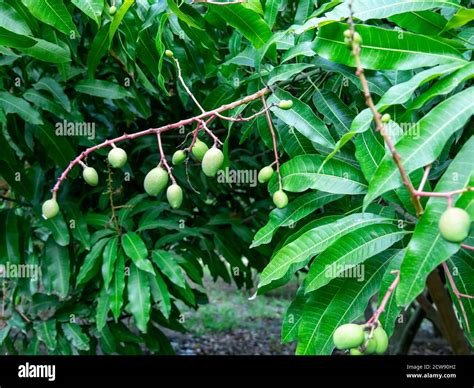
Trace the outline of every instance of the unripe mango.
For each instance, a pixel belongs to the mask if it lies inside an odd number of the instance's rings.
[[[258,176],[258,181],[263,184],[264,183],[270,180],[273,175],[274,171],[272,167],[270,166],[266,166],[259,171]]]
[[[166,195],[167,195],[167,199],[170,205],[173,209],[179,208],[181,205],[183,201],[183,194],[182,190],[180,186],[176,184],[173,184],[168,187]]]
[[[291,100],[281,100],[278,105],[280,109],[286,110],[291,109],[293,105],[293,101]]]
[[[360,356],[365,354],[363,353],[358,349],[360,348],[354,348],[350,349],[350,355],[355,356]]]
[[[85,167],[83,170],[83,177],[86,183],[87,183],[92,186],[97,186],[99,179],[97,171],[94,168],[90,167]]]
[[[388,124],[391,120],[391,118],[390,114],[386,113],[387,114],[382,115],[381,119],[382,123]]]
[[[469,234],[471,223],[470,216],[464,209],[453,207],[445,211],[440,218],[439,223],[439,230],[442,237],[448,241],[457,243],[461,242],[466,239]]]
[[[363,345],[367,344],[366,345],[366,347],[363,353],[366,354],[372,354],[376,351],[377,345],[377,341],[374,336],[370,339],[368,339],[369,335],[367,332],[366,335],[365,340]]]
[[[207,145],[203,142],[201,141],[197,138],[192,148],[192,153],[196,158],[197,160],[202,161],[203,158],[205,154],[209,149]]]
[[[173,51],[172,51],[168,49],[166,50],[165,51],[165,55],[170,58],[172,58],[174,55]]]
[[[336,329],[333,335],[333,340],[335,345],[338,350],[356,348],[363,344],[365,337],[365,333],[361,325],[353,324],[346,324],[341,326]]]
[[[277,191],[273,194],[273,201],[276,207],[280,209],[286,207],[288,203],[288,198],[285,192],[281,190]]]
[[[127,155],[126,153],[123,149],[119,148],[114,148],[109,152],[108,156],[108,160],[111,165],[115,168],[120,168],[124,166],[126,164],[127,160]]]
[[[376,341],[376,345],[375,352],[377,354],[381,354],[385,353],[388,347],[389,339],[387,334],[383,328],[382,327],[378,327],[374,330],[373,337]]]
[[[215,176],[218,170],[221,168],[224,161],[224,156],[223,152],[219,149],[217,147],[213,146],[210,150],[206,152],[203,158],[202,163],[202,169],[205,175],[211,177]]]
[[[167,186],[168,182],[168,173],[164,169],[160,167],[156,167],[148,172],[145,178],[144,183],[144,188],[148,195],[152,196],[156,196]]]
[[[186,158],[186,153],[182,150],[176,150],[172,157],[172,161],[173,165],[178,165],[184,162]]]
[[[45,219],[49,219],[55,217],[59,212],[59,207],[57,201],[54,199],[50,199],[46,201],[45,201],[42,206],[42,214]]]
[[[116,6],[113,5],[109,7],[109,11],[110,15],[114,15],[115,14],[117,10]]]

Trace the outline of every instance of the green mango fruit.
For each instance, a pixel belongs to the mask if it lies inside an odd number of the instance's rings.
[[[263,183],[268,182],[271,178],[273,176],[274,172],[273,168],[270,166],[266,166],[259,171],[258,176],[258,181],[263,184]]]
[[[157,196],[168,184],[168,179],[169,179],[167,171],[160,167],[156,167],[148,172],[145,178],[144,183],[144,188],[147,194],[151,196]]]
[[[197,160],[202,161],[203,158],[205,154],[209,149],[207,145],[203,142],[201,141],[197,138],[192,148],[192,153],[196,158]]]
[[[442,237],[447,240],[451,242],[457,243],[461,242],[466,239],[469,234],[471,223],[470,216],[465,210],[460,208],[453,207],[446,210],[441,216],[439,220],[439,230]]]
[[[168,187],[166,195],[167,195],[167,199],[170,205],[173,209],[179,208],[181,205],[183,201],[183,192],[180,186],[176,184],[173,184]]]
[[[202,162],[202,169],[205,175],[209,177],[215,176],[218,170],[222,167],[224,160],[224,156],[223,152],[219,149],[217,147],[213,146],[210,150],[205,153]]]
[[[177,165],[181,164],[185,161],[186,157],[186,153],[182,150],[176,150],[172,157],[172,161],[173,165]]]
[[[276,207],[280,209],[286,207],[288,203],[288,198],[285,192],[281,190],[277,191],[273,194],[273,201]]]
[[[375,352],[377,354],[381,354],[385,353],[388,348],[389,340],[388,336],[384,329],[383,328],[379,326],[374,331],[373,337],[376,341],[376,345]]]
[[[384,114],[381,118],[382,123],[388,124],[391,120],[391,118],[390,114],[386,113],[387,114]]]
[[[372,354],[376,351],[377,345],[377,341],[374,335],[371,339],[368,339],[369,335],[370,334],[366,332],[366,337],[363,345],[366,344],[366,347],[363,353],[366,354]]]
[[[113,5],[109,7],[109,13],[110,15],[114,15],[115,14],[117,10],[116,6]]]
[[[350,351],[350,355],[356,356],[360,356],[365,354],[358,349],[360,348],[351,348]]]
[[[127,155],[125,151],[123,149],[119,148],[112,148],[108,155],[108,160],[112,167],[116,168],[120,168],[124,166],[126,164],[127,160]]]
[[[50,199],[46,201],[45,201],[42,206],[42,214],[45,219],[49,219],[55,217],[59,212],[59,206],[56,200],[54,199]]]
[[[97,186],[99,179],[97,171],[94,168],[90,167],[85,167],[83,170],[83,178],[85,181],[87,183],[92,186]]]
[[[365,340],[365,333],[362,326],[355,324],[346,324],[341,326],[336,329],[333,335],[333,340],[335,345],[338,350],[356,348],[363,344]]]
[[[293,106],[293,101],[291,100],[281,100],[278,105],[280,109],[287,110],[291,109]]]
[[[172,51],[168,49],[166,50],[165,51],[165,55],[170,58],[172,58],[174,55],[173,51]]]

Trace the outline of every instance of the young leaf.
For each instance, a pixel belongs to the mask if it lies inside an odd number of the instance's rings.
[[[129,304],[127,305],[127,309],[133,316],[139,330],[145,334],[147,331],[147,325],[150,318],[151,305],[150,298],[150,288],[147,273],[141,270],[135,265],[132,264],[130,268],[130,274],[127,285]]]

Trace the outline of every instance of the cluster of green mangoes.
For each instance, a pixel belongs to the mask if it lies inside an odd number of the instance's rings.
[[[387,334],[383,328],[380,326],[374,329],[371,337],[369,331],[365,331],[369,329],[363,325],[353,324],[345,324],[336,329],[333,335],[333,340],[337,349],[342,350],[349,350],[350,355],[360,355],[381,354],[385,353],[388,347],[389,339]]]
[[[201,161],[202,170],[206,176],[213,177],[222,166],[224,159],[222,151],[215,146],[209,149],[205,143],[197,138],[191,150],[191,152],[197,160]],[[160,165],[147,172],[144,182],[144,190],[151,196],[157,196],[168,186],[169,178],[168,172]],[[167,189],[166,196],[169,203],[172,208],[179,208],[183,201],[183,191],[179,185],[174,182]],[[127,161],[127,154],[123,149],[115,147],[108,153],[108,161],[113,168],[120,168],[124,166]],[[57,215],[59,211],[59,207],[55,197],[44,202],[42,209],[43,216],[48,219]],[[100,180],[97,171],[92,167],[84,166],[83,175],[85,182],[92,186],[96,186]],[[184,162],[186,158],[186,152],[182,150],[177,150],[172,157],[172,164],[178,165]]]

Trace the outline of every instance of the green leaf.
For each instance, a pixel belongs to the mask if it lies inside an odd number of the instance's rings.
[[[6,114],[15,113],[19,115],[26,122],[37,125],[43,124],[40,114],[27,102],[23,98],[16,97],[7,92],[0,92],[0,106]]]
[[[366,69],[403,70],[413,69],[455,62],[460,63],[467,63],[459,51],[439,38],[420,35],[407,32],[403,32],[403,39],[399,39],[399,31],[385,29],[378,27],[362,25],[357,25],[356,30],[362,37],[361,52],[361,65]],[[341,23],[331,23],[323,26],[319,29],[315,47],[315,51],[322,57],[341,64],[355,67],[355,59],[344,40],[343,32],[348,29],[348,25]]]
[[[52,319],[45,321],[35,321],[33,325],[37,338],[45,344],[49,350],[54,350],[57,345],[57,337],[56,320]]]
[[[292,78],[296,75],[300,73],[309,68],[314,67],[314,65],[310,64],[289,64],[285,65],[281,65],[273,69],[269,74],[269,78],[267,84],[270,86],[278,82],[286,81]]]
[[[407,117],[411,110],[422,108],[426,103],[435,97],[446,95],[453,91],[458,85],[474,77],[474,63],[470,62],[456,71],[444,77],[427,90],[422,93],[413,101],[409,104],[405,117]]]
[[[285,343],[293,341],[297,339],[298,331],[299,327],[302,317],[303,313],[303,309],[307,298],[304,292],[304,287],[305,286],[301,285],[297,292],[295,299],[291,303],[287,310],[283,319],[281,333],[281,343]]]
[[[265,44],[272,36],[272,31],[259,14],[247,8],[240,4],[230,4],[225,6],[213,5],[209,5],[209,8],[213,10],[220,17],[225,20],[226,23],[235,28],[253,44],[255,48],[259,48],[265,45]]]
[[[420,72],[409,80],[405,82],[397,84],[390,88],[382,97],[376,105],[378,111],[382,113],[392,106],[404,104],[410,100],[417,89],[434,79],[441,77],[454,72],[459,69],[462,69],[465,65],[458,63],[451,63],[453,64],[442,65]],[[363,132],[370,128],[370,125],[373,120],[373,115],[371,110],[368,107],[358,114],[352,123],[351,128],[351,133],[341,140],[342,145],[351,138],[353,134]]]
[[[107,322],[108,313],[110,309],[108,291],[103,287],[100,292],[98,299],[97,297],[96,320],[96,325],[98,332],[102,332]]]
[[[386,152],[383,144],[377,139],[376,132],[371,130],[368,130],[358,135],[355,139],[355,143],[356,151],[355,155],[366,180],[370,182]]]
[[[379,225],[369,225],[351,232],[338,239],[336,243],[332,245],[322,252],[312,264],[305,280],[306,293],[319,289],[330,282],[334,279],[342,276],[344,272],[362,263],[369,258],[378,254],[386,250],[405,236],[407,232],[395,225],[387,224],[381,224]],[[361,265],[359,268],[365,268]]]
[[[41,1],[33,0],[21,0],[26,7],[28,8],[29,12],[39,20],[55,28],[61,32],[67,35],[75,34],[76,37],[78,33],[71,16],[62,0],[45,0]]]
[[[103,57],[107,51],[107,45],[109,33],[109,27],[106,23],[97,33],[91,43],[87,58],[87,72],[89,78],[93,78],[97,67]]]
[[[0,5],[0,18],[2,21],[2,28],[15,34],[28,36],[32,35],[31,29],[25,21],[17,11],[10,5],[8,3],[2,2]]]
[[[176,257],[170,252],[162,250],[156,250],[152,252],[152,258],[156,264],[165,275],[175,284],[179,287],[184,288],[186,284],[186,280],[184,276],[182,268],[178,265]]]
[[[427,276],[441,263],[457,252],[460,248],[460,244],[449,242],[441,237],[438,227],[438,222],[441,215],[447,208],[447,199],[440,197],[431,197],[426,206],[425,211],[417,224],[413,235],[407,248],[407,252],[401,266],[401,276],[396,295],[398,304],[405,306],[412,302],[423,290]],[[464,188],[469,182],[474,166],[474,160],[472,156],[474,152],[474,137],[471,137],[465,144],[450,165],[436,186],[434,192],[445,192]],[[445,114],[444,119],[450,116]]]
[[[43,77],[33,85],[34,89],[39,90],[44,90],[49,92],[59,104],[61,104],[64,109],[69,112],[71,111],[71,105],[70,101],[68,97],[65,93],[62,86],[55,80],[49,77]]]
[[[317,89],[313,95],[312,100],[318,111],[326,117],[335,127],[340,134],[344,134],[349,132],[351,124],[355,116],[353,111],[349,109],[337,95],[331,91],[326,89]]]
[[[142,270],[148,272],[153,275],[155,274],[152,264],[147,258],[148,256],[148,250],[145,244],[138,234],[134,232],[129,232],[122,236],[122,246],[124,250],[126,255],[131,258],[135,265]]]
[[[133,316],[138,329],[143,333],[147,333],[147,325],[150,318],[151,305],[150,298],[150,288],[147,273],[142,271],[136,266],[132,264],[130,268],[130,274],[127,285],[129,304],[127,305],[127,309]]]
[[[417,12],[409,12],[392,16],[388,19],[408,31],[428,35],[438,35],[443,29],[447,22],[447,21],[440,13],[429,11],[421,11]]]
[[[466,295],[474,295],[474,254],[466,250],[462,250],[447,260],[446,263],[456,286],[459,292]],[[461,298],[458,300],[449,281],[448,283],[447,281],[453,302],[455,304],[458,315],[461,319],[463,324],[463,328],[467,338],[472,346],[474,345],[474,337],[473,333],[474,319],[474,300],[471,298]]]
[[[135,0],[124,0],[122,4],[119,8],[117,12],[114,16],[112,21],[110,25],[109,36],[109,46],[111,46],[113,38],[115,34],[125,15],[131,6],[134,4]]]
[[[62,64],[67,63],[71,61],[71,57],[70,52],[68,46],[61,46],[57,44],[44,40],[38,39],[36,45],[29,47],[20,49],[23,53],[45,62],[53,63],[58,64]]]
[[[23,95],[23,98],[27,100],[43,110],[53,113],[57,117],[63,117],[65,113],[62,107],[57,103],[48,97],[42,94],[38,91],[34,89],[27,89]]]
[[[46,242],[44,254],[42,258],[42,266],[46,272],[48,281],[50,286],[51,292],[57,295],[61,298],[66,298],[69,292],[70,272],[70,261],[68,249],[66,247],[59,245],[50,237]]]
[[[80,268],[79,273],[76,280],[76,285],[78,286],[87,282],[94,277],[97,273],[100,266],[100,257],[103,250],[105,246],[110,239],[108,238],[103,238],[96,243],[92,248],[90,252],[85,256],[83,264]]]
[[[417,11],[421,11],[441,7],[451,7],[460,8],[459,4],[452,0],[433,0],[431,1],[423,0],[359,0],[353,3],[353,14],[355,19],[364,20],[388,18],[393,15],[402,14]],[[301,33],[309,29],[314,28],[329,20],[339,20],[344,19],[350,16],[350,10],[347,2],[344,2],[323,17],[310,19],[302,26],[297,29],[297,33]]]
[[[472,9],[464,8],[460,8],[452,17],[448,22],[444,28],[443,31],[445,31],[458,28],[463,26],[468,23],[474,20],[474,10]]]
[[[49,124],[49,123],[38,128],[39,134],[39,140],[41,144],[47,152],[47,157],[53,160],[55,164],[62,168],[66,168],[71,160],[75,157],[75,152],[74,150],[65,136],[58,136],[54,128]]]
[[[301,155],[295,157],[281,166],[280,171],[282,178],[283,189],[290,192],[301,192],[310,189],[314,189],[335,194],[349,194],[353,195],[364,194],[367,188],[364,177],[358,169],[348,163],[333,159],[324,164],[324,156],[316,155]],[[278,186],[277,177],[273,177],[269,185],[269,191],[272,192],[276,191]]]
[[[112,82],[99,80],[83,80],[76,83],[75,88],[77,92],[99,97],[111,99],[120,99],[128,97],[133,97],[132,93],[124,87]]]
[[[95,21],[95,22],[100,27],[100,17],[102,13],[104,6],[104,0],[72,0],[72,3],[78,8],[85,14]]]
[[[272,28],[275,23],[279,11],[282,4],[283,0],[269,0],[265,2],[265,5],[264,18],[269,27]]]
[[[271,242],[273,236],[278,228],[291,225],[292,227],[300,220],[326,204],[341,198],[341,195],[337,195],[320,192],[311,192],[297,198],[293,201],[291,201],[287,207],[283,209],[275,209],[271,211],[268,223],[259,230],[255,235],[252,244],[249,248],[253,248]]]
[[[339,278],[312,293],[304,307],[303,314],[298,333],[298,345],[295,354],[302,355],[308,355],[312,354],[323,355],[330,355],[334,348],[333,337],[334,331],[343,324],[352,322],[364,312],[370,299],[378,290],[383,276],[391,259],[398,251],[388,250],[364,262],[364,282],[356,278]]]
[[[118,320],[121,314],[121,310],[123,303],[123,293],[125,286],[125,263],[123,251],[119,250],[117,259],[115,265],[114,277],[109,289],[109,301],[112,312],[116,321]]]
[[[325,125],[314,113],[310,107],[290,94],[282,90],[278,90],[267,99],[267,104],[277,104],[282,100],[293,100],[293,107],[289,110],[283,110],[277,107],[270,108],[274,115],[291,127],[295,129],[311,141],[324,146],[329,147],[334,146],[334,141],[331,136],[328,129]]]
[[[42,224],[48,228],[52,233],[52,235],[57,244],[61,246],[67,246],[70,242],[70,237],[68,228],[66,223],[61,213],[59,213],[56,217],[49,219],[43,219]]]
[[[104,288],[107,290],[111,281],[113,277],[115,262],[117,258],[117,254],[119,238],[118,236],[113,237],[115,238],[110,239],[104,249],[103,254],[102,270],[101,270],[104,282]]]
[[[317,225],[312,229],[307,231],[275,253],[274,257],[261,273],[258,287],[262,288],[279,279],[284,279],[284,282],[288,281],[294,272],[306,265],[312,257],[323,251],[340,238],[350,232],[369,225],[382,224],[391,224],[390,220],[384,217],[369,213],[358,213],[343,218],[334,222],[328,224],[324,224],[324,219],[320,219],[323,223],[321,226]]]
[[[7,30],[0,26],[0,44],[3,46],[20,49],[28,48],[33,46],[38,43],[36,40],[30,37],[23,35],[17,34],[13,32]]]
[[[71,232],[73,236],[76,240],[80,242],[85,249],[90,250],[91,243],[90,242],[90,235],[85,218],[81,213],[80,209],[76,204],[69,202],[64,207],[66,211],[67,216],[67,220],[69,223]]]
[[[281,61],[281,63],[284,63],[290,60],[300,56],[308,57],[312,57],[316,55],[316,54],[313,49],[313,42],[303,42],[286,51],[282,56]]]
[[[405,170],[408,174],[433,162],[440,154],[444,145],[448,141],[449,137],[465,124],[474,112],[474,86],[451,97],[438,105],[433,109],[416,124],[416,141],[414,141],[412,132],[406,132],[397,143],[397,150],[401,158]],[[387,154],[370,182],[368,192],[364,200],[365,207],[377,197],[390,190],[401,186],[402,182],[399,171],[394,162],[391,154]]]
[[[78,324],[74,323],[62,323],[62,329],[66,337],[72,344],[76,349],[85,351],[89,350],[89,339],[87,335],[82,332],[81,328]]]
[[[167,0],[167,3],[170,9],[178,18],[186,23],[186,24],[199,30],[204,30],[205,28],[202,19],[196,19],[181,10],[180,7],[186,8],[186,4],[181,2],[179,7],[176,3],[175,0]]]
[[[155,303],[160,303],[159,308],[160,310],[166,318],[169,318],[171,310],[171,303],[170,296],[167,285],[159,272],[154,275],[148,274],[152,296]]]

